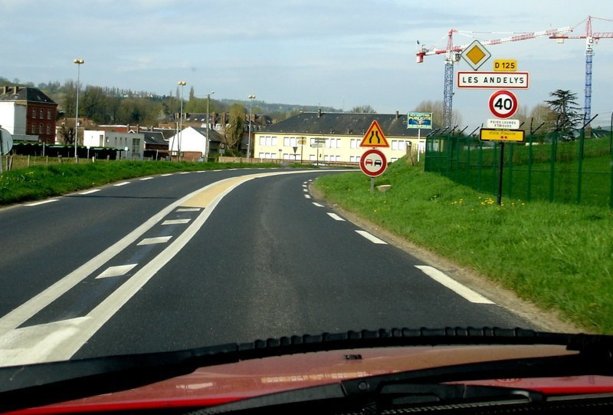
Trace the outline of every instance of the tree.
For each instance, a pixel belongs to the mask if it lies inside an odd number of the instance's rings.
[[[350,111],[351,113],[366,114],[377,114],[376,110],[369,105],[360,105],[362,106],[357,106],[353,107]]]
[[[236,154],[240,152],[240,146],[242,137],[244,132],[245,118],[245,108],[242,104],[234,103],[229,110],[229,120],[228,125],[225,130],[225,136],[227,148]]]
[[[580,108],[576,100],[577,99],[576,94],[569,91],[559,89],[549,94],[553,99],[545,101],[548,105],[555,117],[554,130],[560,133],[562,137],[573,137],[572,130],[581,122]]]

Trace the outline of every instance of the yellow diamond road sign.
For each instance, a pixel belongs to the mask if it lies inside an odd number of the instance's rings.
[[[462,57],[471,67],[475,71],[488,60],[491,56],[490,52],[477,40],[474,40],[469,46],[465,48],[461,55]]]

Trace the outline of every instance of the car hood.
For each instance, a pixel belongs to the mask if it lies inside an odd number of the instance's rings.
[[[567,355],[577,353],[557,345],[538,345],[486,346],[472,345],[468,346],[423,346],[353,349],[303,353],[274,357],[270,357],[198,368],[193,372],[132,389],[110,393],[14,412],[22,414],[61,413],[78,411],[102,411],[150,408],[195,407],[209,406],[277,392],[333,383],[369,376],[473,363],[523,358],[534,358]],[[519,387],[554,393],[571,393],[613,391],[613,378],[597,376],[576,376],[570,377],[515,379],[486,379],[469,382],[474,384]]]

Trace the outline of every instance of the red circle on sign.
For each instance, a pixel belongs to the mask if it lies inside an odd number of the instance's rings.
[[[493,115],[499,118],[508,118],[515,114],[518,109],[518,101],[514,93],[510,91],[506,90],[500,90],[495,92],[490,96],[488,105],[490,110]]]
[[[363,173],[371,177],[375,177],[381,175],[385,170],[387,166],[387,161],[385,156],[380,150],[376,149],[369,149],[363,153],[360,159],[360,168]]]

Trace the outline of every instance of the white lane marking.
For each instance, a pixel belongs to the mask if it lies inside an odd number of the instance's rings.
[[[387,244],[386,242],[365,231],[361,230],[356,230],[356,232],[365,238],[373,243],[378,244]]]
[[[178,174],[183,175],[189,174],[192,172],[187,171],[183,171]]]
[[[164,173],[166,174],[161,174],[161,177],[166,177],[171,176],[175,173]]]
[[[436,281],[472,303],[485,304],[496,304],[480,294],[461,284],[434,267],[422,265],[416,265],[417,268]]]
[[[307,188],[303,188],[303,192],[307,193],[309,190]]]
[[[327,214],[333,219],[337,221],[346,221],[343,218],[334,213],[328,212]]]
[[[50,199],[46,200],[37,202],[33,202],[25,204],[25,206],[32,207],[46,204],[51,203],[58,201],[58,199]]]
[[[151,277],[180,251],[196,233],[222,199],[239,185],[255,178],[291,174],[313,173],[310,169],[297,171],[264,172],[243,176],[244,180],[231,186],[210,203],[186,230],[169,245],[155,258],[140,269],[85,317],[17,329],[21,325],[64,294],[124,250],[174,210],[201,192],[224,181],[219,181],[196,190],[166,207],[131,232],[122,239],[82,265],[60,280],[0,318],[0,362],[6,366],[64,360],[71,358],[83,345],[96,332],[149,281]]]
[[[72,319],[65,320],[44,324],[31,326],[15,329],[0,337],[0,354],[3,362],[10,362],[9,365],[17,365],[28,364],[32,362],[41,362],[53,360],[49,356],[56,348],[61,348],[65,341],[79,332],[82,326],[86,325],[91,318],[89,317],[80,317]]]
[[[130,183],[131,182],[125,181],[127,182],[121,182],[113,185],[113,186],[118,187],[124,186]]]
[[[186,207],[182,208],[179,208],[175,211],[180,212],[197,212],[201,210],[201,208],[195,207],[194,208],[190,207]]]
[[[172,237],[173,236],[163,236],[165,237],[160,237],[146,238],[140,241],[137,245],[139,246],[150,245],[167,243]]]
[[[108,268],[96,277],[96,279],[123,276],[139,264],[126,264],[128,265],[113,266]]]
[[[138,180],[142,181],[152,180],[154,178],[151,176],[147,176],[149,177],[143,177]]]
[[[304,197],[307,199],[311,199],[311,195],[307,194],[304,194]]]
[[[166,220],[161,223],[161,225],[167,225],[186,224],[188,223],[192,220],[190,219],[173,219],[171,220]]]
[[[92,189],[90,190],[85,191],[78,193],[81,195],[87,195],[98,192],[102,189]]]
[[[316,202],[313,202],[313,205],[317,207],[324,207],[323,205]]]

